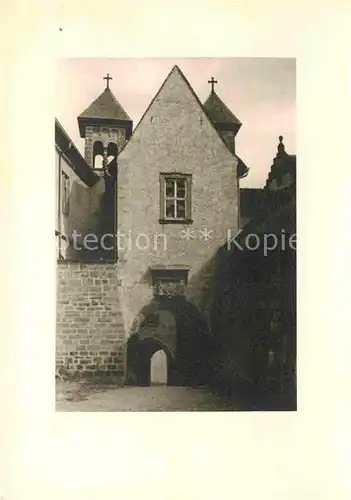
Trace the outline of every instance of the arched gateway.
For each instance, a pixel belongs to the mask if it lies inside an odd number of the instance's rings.
[[[151,367],[152,369],[152,360],[156,353],[163,352],[166,358],[166,373],[163,381],[165,384],[172,385],[172,364],[173,362],[172,355],[166,347],[155,338],[141,338],[137,335],[133,335],[128,343],[127,356],[127,383],[131,385],[148,386],[155,382],[152,378]]]
[[[207,327],[205,322],[196,308],[182,297],[160,300],[156,299],[142,310],[135,320],[130,338],[127,345],[126,383],[132,385],[147,386],[153,383],[160,383],[160,372],[163,370],[162,380],[169,385],[195,385],[207,383],[211,372],[211,343]],[[163,368],[161,371],[160,362],[156,364],[157,358],[163,356]],[[157,365],[159,373],[153,380],[152,374],[153,367],[157,373]]]

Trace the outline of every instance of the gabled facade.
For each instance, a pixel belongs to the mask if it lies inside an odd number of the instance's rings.
[[[118,157],[117,206],[117,225],[122,237],[131,235],[131,244],[118,249],[118,270],[123,283],[121,290],[127,335],[131,337],[131,341],[136,337],[150,336],[150,329],[143,333],[137,319],[144,306],[159,311],[168,310],[174,317],[179,329],[163,330],[162,344],[168,347],[172,365],[189,351],[188,339],[181,339],[196,328],[193,323],[199,322],[205,326],[192,333],[198,336],[200,362],[207,362],[201,347],[209,344],[211,340],[210,321],[218,249],[227,241],[229,230],[234,234],[238,229],[238,160],[219,134],[181,70],[176,66],[172,70],[137,126],[131,138]],[[180,311],[189,308],[189,321],[180,326]],[[179,374],[175,367],[172,375],[178,380]],[[197,361],[193,358],[188,360],[189,366]]]
[[[163,235],[158,245],[152,245],[143,252],[135,245],[129,249],[119,251],[121,269],[125,284],[134,287],[149,269],[159,266],[184,266],[189,269],[186,295],[192,296],[195,304],[199,285],[192,285],[193,278],[214,255],[227,239],[227,231],[236,231],[238,218],[238,191],[237,160],[218,135],[186,79],[179,69],[175,66],[144,115],[130,140],[118,157],[118,179],[117,196],[118,228],[122,234],[127,234],[130,229],[134,235],[144,234],[153,242],[154,235]],[[147,286],[145,280],[139,287],[148,289],[148,298],[152,298],[152,289]],[[205,241],[201,235],[207,230],[210,234]],[[164,240],[168,249],[164,250]],[[133,310],[132,303],[128,309]]]
[[[239,178],[246,175],[248,169],[235,153],[234,138],[241,125],[219,97],[211,94],[203,106],[181,70],[175,65],[132,134],[132,120],[108,87],[78,118],[80,132],[85,141],[85,167],[95,181],[85,188],[88,210],[83,203],[76,209],[85,213],[82,240],[90,230],[97,238],[97,247],[92,251],[85,249],[72,262],[62,261],[58,273],[58,330],[57,363],[62,370],[92,375],[111,374],[121,377],[125,383],[148,384],[150,380],[150,359],[161,348],[167,356],[168,383],[205,383],[210,377],[214,337],[211,324],[217,269],[221,258],[219,250],[239,228]],[[97,165],[98,155],[102,161]]]

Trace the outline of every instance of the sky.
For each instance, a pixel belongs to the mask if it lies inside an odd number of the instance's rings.
[[[108,73],[112,76],[109,87],[132,119],[134,128],[175,63],[179,66],[203,103],[210,92],[209,80],[212,76],[219,82],[215,86],[215,90],[219,96],[243,124],[236,137],[236,152],[250,169],[248,176],[240,182],[241,187],[263,187],[277,150],[278,136],[283,135],[286,152],[296,154],[296,63],[294,58],[205,58],[101,59],[87,58],[83,59],[59,59],[57,64],[56,85],[56,116],[84,157],[84,141],[79,135],[77,118],[106,87],[106,80],[102,79]]]

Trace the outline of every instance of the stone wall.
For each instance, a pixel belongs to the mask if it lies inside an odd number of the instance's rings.
[[[107,374],[122,377],[124,373],[125,343],[124,323],[119,298],[120,281],[117,276],[116,264],[91,264],[64,262],[57,265],[57,324],[56,347],[56,363],[57,371],[72,374],[79,372],[84,376],[90,376]]]

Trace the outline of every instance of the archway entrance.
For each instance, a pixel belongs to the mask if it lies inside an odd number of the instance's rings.
[[[182,385],[186,386],[201,385],[206,385],[210,379],[212,371],[211,356],[213,351],[211,342],[205,322],[195,307],[184,299],[172,297],[165,300],[159,299],[152,302],[141,311],[135,321],[134,332],[129,339],[127,347],[126,384],[143,386],[162,381],[168,385]],[[159,350],[165,353],[160,353],[155,355]]]
[[[127,355],[127,364],[128,368],[127,379],[127,383],[140,386],[148,386],[152,384],[164,384],[170,385],[172,382],[172,360],[171,355],[165,346],[157,340],[152,338],[146,338],[141,340],[137,335],[133,335],[128,342]]]

